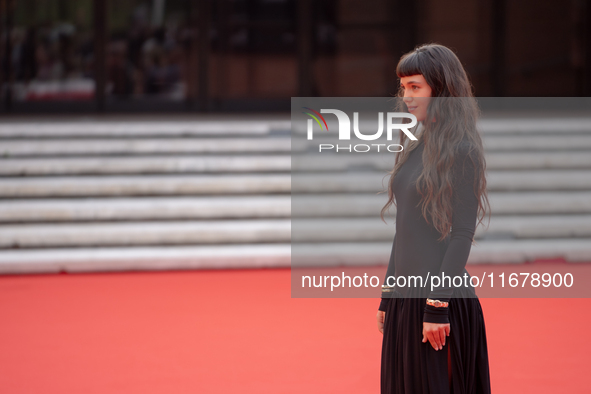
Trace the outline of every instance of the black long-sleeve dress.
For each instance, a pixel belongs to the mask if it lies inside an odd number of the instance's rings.
[[[448,355],[451,359],[452,380],[451,394],[490,394],[490,382],[486,335],[482,308],[473,288],[469,285],[464,287],[442,286],[434,289],[401,283],[403,287],[395,286],[393,293],[384,293],[378,310],[386,311],[382,349],[381,394],[449,394]],[[440,234],[423,217],[419,203],[421,197],[416,188],[416,181],[423,168],[422,159],[424,144],[422,138],[395,176],[392,185],[397,207],[396,228],[386,279],[390,276],[397,277],[421,276],[425,280],[434,275],[451,277],[468,275],[465,266],[469,254],[476,225],[478,201],[474,191],[474,165],[470,159],[469,144],[459,145],[452,169],[453,194],[452,199],[453,208],[451,232],[444,241],[438,241]],[[450,323],[450,333],[442,350],[436,351],[429,342],[422,343],[423,322]],[[438,308],[426,305],[426,297],[449,302],[448,308]]]

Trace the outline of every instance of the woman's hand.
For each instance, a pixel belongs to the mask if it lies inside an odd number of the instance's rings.
[[[445,344],[445,339],[450,333],[450,324],[441,324],[435,323],[423,322],[423,338],[422,342],[425,343],[428,339],[432,346],[436,350],[441,350]]]
[[[377,316],[377,320],[378,328],[379,332],[383,334],[384,324],[385,316],[385,312],[383,311],[378,311]]]

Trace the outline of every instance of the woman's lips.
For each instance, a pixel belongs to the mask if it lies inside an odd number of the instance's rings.
[[[410,113],[411,112],[412,112],[417,109],[417,106],[409,106],[407,107]]]

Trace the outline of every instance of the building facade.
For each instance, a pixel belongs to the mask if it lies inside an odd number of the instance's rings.
[[[459,56],[469,73],[477,96],[573,97],[591,95],[591,3],[586,0],[549,1],[545,0],[415,0],[0,0],[1,24],[0,62],[1,112],[6,113],[37,112],[166,112],[170,111],[193,112],[289,110],[290,96],[393,96],[397,93],[396,63],[401,55],[421,43],[434,42],[451,47]]]

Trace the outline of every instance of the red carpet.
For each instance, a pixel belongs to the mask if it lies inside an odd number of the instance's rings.
[[[23,393],[143,393],[274,393],[378,393],[381,337],[375,323],[378,299],[290,299],[290,270],[254,270],[24,276],[0,276],[0,393],[18,394]],[[550,299],[543,305],[534,304],[532,299],[481,299],[487,326],[493,393],[587,393],[590,344],[586,334],[590,321],[588,299]]]

